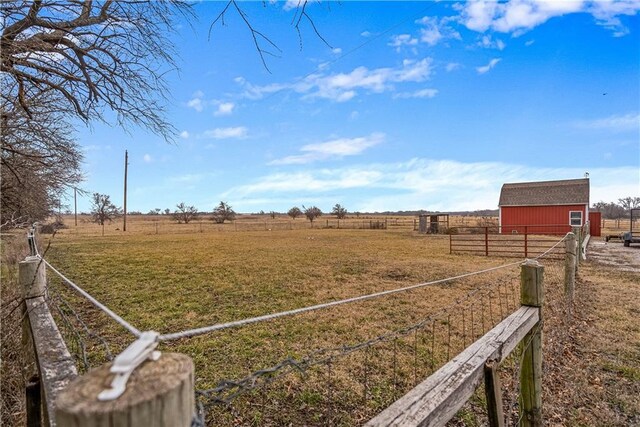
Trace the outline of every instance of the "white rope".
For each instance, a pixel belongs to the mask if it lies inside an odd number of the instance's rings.
[[[561,239],[557,242],[551,247],[546,251],[534,258],[536,260],[540,259],[541,258],[546,255],[554,249],[560,244],[565,241],[565,240],[570,232],[569,232]]]
[[[468,277],[493,271],[521,264],[522,260],[512,263],[500,266],[447,278],[413,285],[406,287],[340,300],[277,313],[271,314],[235,321],[207,326],[159,336],[159,341],[166,341],[199,335],[215,331],[242,326],[253,323],[270,320],[281,317],[288,316],[354,302],[361,301],[414,289],[447,282]]]
[[[65,276],[47,261],[38,255],[42,262],[47,266],[65,282],[88,300],[94,305],[105,313],[138,338],[142,333],[136,328],[112,311],[89,294]]]

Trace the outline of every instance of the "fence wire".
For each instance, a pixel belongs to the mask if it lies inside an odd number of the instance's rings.
[[[122,345],[114,347],[104,335],[98,332],[101,328],[101,323],[105,316],[102,312],[96,309],[87,309],[78,298],[71,294],[61,283],[59,277],[52,276],[48,279],[46,300],[52,315],[70,353],[75,359],[78,372],[82,374],[107,362],[112,361],[117,350],[121,349]]]
[[[468,283],[458,288],[467,291],[453,302],[420,319],[394,319],[394,304],[406,303],[394,295],[389,303],[390,312],[384,313],[391,321],[386,331],[367,339],[318,348],[311,348],[302,355],[297,351],[275,363],[241,376],[222,377],[207,387],[211,379],[196,378],[196,392],[198,413],[193,425],[361,425],[417,385],[518,308],[520,284],[518,262],[488,270],[484,276],[470,278]],[[86,312],[84,305],[82,310],[74,309],[72,301],[67,297],[68,289],[61,290],[61,284],[72,285],[69,280],[48,263],[44,261],[58,276],[49,285],[48,301],[72,354],[76,357],[81,372],[112,359],[112,348],[105,338],[97,333],[80,313]],[[562,264],[549,258],[564,240],[560,240],[537,258],[545,265],[546,304],[544,309],[545,345],[550,338],[552,351],[561,353],[567,326],[571,319],[570,305],[563,292],[564,269]],[[518,421],[520,404],[517,400],[522,348],[509,357],[502,368],[505,409],[508,419]],[[413,289],[407,298],[430,298]],[[136,329],[121,319],[127,329],[135,334]],[[195,365],[208,366],[207,359],[200,359]],[[547,335],[548,328],[565,329]],[[170,349],[175,343],[165,343]],[[99,310],[103,308],[90,300]],[[363,325],[354,323],[353,329]],[[367,320],[359,316],[359,322]]]
[[[269,367],[257,370],[242,378],[219,380],[214,387],[198,389],[196,393],[201,406],[202,422],[207,425],[248,424],[271,425],[301,424],[314,425],[361,425],[417,385],[518,308],[519,304],[519,287],[518,268],[514,267],[497,279],[474,289],[453,303],[419,321],[360,342],[315,350],[302,357],[288,357]]]

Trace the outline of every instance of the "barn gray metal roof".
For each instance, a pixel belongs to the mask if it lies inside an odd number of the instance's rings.
[[[516,183],[507,183],[502,186],[499,203],[499,206],[529,206],[552,205],[589,204],[589,178],[583,178],[581,179],[532,182]]]

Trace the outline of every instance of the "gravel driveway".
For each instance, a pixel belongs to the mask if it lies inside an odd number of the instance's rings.
[[[633,272],[640,273],[640,244],[633,244],[629,247],[624,247],[622,242],[614,241],[606,242],[602,240],[591,239],[587,248],[587,260],[601,264],[615,267],[621,271]]]

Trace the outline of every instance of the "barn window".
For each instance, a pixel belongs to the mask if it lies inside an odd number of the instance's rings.
[[[583,212],[581,211],[570,211],[570,225],[573,226],[582,226],[582,218]]]

